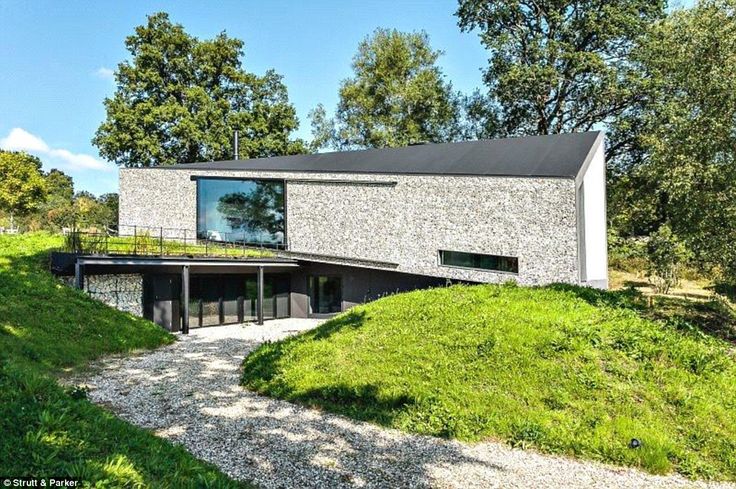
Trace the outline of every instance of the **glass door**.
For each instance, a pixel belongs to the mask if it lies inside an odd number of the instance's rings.
[[[308,279],[309,303],[309,313],[318,315],[323,314],[332,314],[341,312],[342,308],[342,286],[340,277],[330,276],[310,276]]]

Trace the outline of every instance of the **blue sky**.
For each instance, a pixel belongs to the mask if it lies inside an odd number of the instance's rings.
[[[117,171],[113,164],[102,161],[90,140],[104,116],[103,100],[115,90],[110,70],[127,57],[123,42],[136,26],[145,22],[145,16],[157,11],[166,11],[191,34],[205,39],[223,30],[245,42],[244,67],[259,74],[272,67],[283,76],[301,122],[299,137],[310,138],[310,131],[307,113],[320,102],[333,109],[340,81],[350,75],[350,63],[360,41],[378,27],[389,27],[407,31],[423,29],[429,33],[433,47],[446,51],[439,64],[457,89],[468,92],[481,85],[481,69],[486,63],[486,55],[476,35],[461,33],[455,23],[456,0],[411,1],[351,0],[272,1],[163,2],[159,1],[44,1],[0,0],[0,61],[0,146],[10,149],[27,149],[41,157],[46,169],[57,167],[73,176],[77,190],[88,190],[96,194],[117,191]]]

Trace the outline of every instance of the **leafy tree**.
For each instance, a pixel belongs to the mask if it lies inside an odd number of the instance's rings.
[[[627,171],[620,174],[609,173],[607,185],[608,199],[608,210],[609,228],[622,238],[639,237],[648,236],[666,222],[666,209],[667,203],[664,195],[659,192],[659,183],[652,179],[648,171],[639,167],[632,167]]]
[[[218,200],[217,211],[223,215],[228,224],[234,232],[245,232],[247,241],[255,238],[247,236],[255,233],[260,233],[265,230],[274,239],[280,239],[284,232],[284,217],[282,212],[276,212],[275,210],[284,208],[284,195],[280,188],[267,182],[256,182],[255,187],[251,192],[235,192],[224,195]]]
[[[73,209],[74,193],[74,185],[72,177],[57,169],[52,169],[45,175],[45,179],[48,191],[48,196],[46,202],[39,207],[38,211],[34,217],[37,222],[34,227],[43,228],[49,228],[53,230],[58,230],[64,227],[71,227],[74,223]]]
[[[119,194],[115,193],[107,193],[101,195],[97,200],[102,207],[101,216],[103,221],[103,225],[107,226],[118,227],[119,205]]]
[[[456,94],[436,63],[442,52],[431,49],[427,33],[421,32],[403,33],[396,30],[378,29],[360,43],[352,64],[354,75],[342,82],[339,93],[339,102],[334,118],[330,119],[321,104],[311,114],[315,147],[328,145],[338,149],[350,149],[405,146],[412,143],[451,141],[461,136],[461,98]]]
[[[645,82],[637,86],[644,98],[641,111],[636,118],[642,157],[627,174],[637,176],[638,182],[629,182],[645,188],[658,207],[655,219],[669,222],[674,232],[681,237],[698,256],[698,262],[721,271],[730,280],[736,280],[736,0],[705,0],[690,9],[676,11],[667,18],[653,26],[633,54],[645,73]]]
[[[72,208],[73,221],[75,226],[84,229],[91,228],[103,230],[110,226],[116,226],[118,218],[118,194],[114,193],[104,194],[98,198],[88,191],[80,191],[75,195]]]
[[[460,28],[465,31],[478,30],[482,42],[489,52],[489,64],[483,76],[488,89],[485,113],[475,113],[481,120],[480,126],[507,135],[548,134],[591,130],[609,122],[631,107],[639,95],[631,87],[631,81],[639,76],[628,60],[634,41],[646,26],[663,15],[666,0],[584,0],[580,1],[538,0],[460,0],[457,12]],[[607,148],[609,157],[619,152],[630,143],[628,131],[619,131]]]
[[[673,233],[669,225],[665,224],[656,231],[652,233],[647,244],[648,270],[649,281],[656,287],[657,292],[667,294],[672,286],[679,284],[681,271],[688,258],[687,248]]]
[[[47,189],[41,169],[42,163],[37,157],[21,152],[10,152],[0,150],[0,210],[10,213],[11,217],[15,214],[24,215],[36,209],[45,201]]]
[[[200,40],[186,33],[181,25],[172,23],[165,12],[148,16],[147,24],[140,26],[124,41],[132,59],[119,64],[116,74],[117,90],[113,97],[105,100],[107,116],[96,132],[93,142],[100,150],[100,154],[122,166],[141,167],[233,158],[233,131],[238,130],[240,135],[239,156],[245,158],[300,153],[306,151],[303,141],[289,137],[299,127],[295,111],[288,99],[287,90],[280,75],[271,70],[261,77],[242,69],[243,42],[221,33],[211,40]]]
[[[75,222],[75,226],[79,228],[85,229],[94,227],[98,227],[98,219],[99,205],[94,195],[86,191],[78,192],[75,196],[73,207],[73,211]]]

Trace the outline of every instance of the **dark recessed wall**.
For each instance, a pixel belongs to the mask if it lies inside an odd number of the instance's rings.
[[[309,303],[307,284],[308,276],[313,275],[340,276],[342,281],[342,310],[344,311],[358,304],[368,302],[389,294],[399,292],[445,285],[447,279],[364,268],[309,262],[300,262],[300,267],[292,273],[291,288],[291,317],[304,318],[308,317]]]

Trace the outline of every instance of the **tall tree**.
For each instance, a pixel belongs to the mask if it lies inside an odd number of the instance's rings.
[[[280,75],[270,70],[262,77],[245,71],[242,66],[243,42],[221,33],[211,40],[200,40],[188,34],[181,25],[172,23],[166,13],[158,13],[148,17],[146,25],[138,26],[124,43],[132,58],[119,64],[116,73],[117,89],[113,97],[105,99],[107,117],[98,129],[92,142],[100,149],[100,154],[122,166],[139,167],[233,158],[233,131],[238,130],[240,135],[239,156],[245,158],[300,153],[306,150],[302,140],[291,138],[298,125],[298,120]]]
[[[701,0],[693,8],[676,11],[652,28],[634,53],[634,57],[646,74],[645,81],[637,87],[645,98],[636,120],[638,143],[643,155],[616,186],[624,205],[626,192],[633,192],[624,179],[633,174],[640,185],[648,187],[649,199],[657,203],[656,220],[669,223],[673,231],[687,241],[702,263],[712,265],[736,283],[736,0]]]
[[[431,49],[427,33],[421,32],[407,33],[386,29],[379,29],[360,43],[352,64],[354,75],[342,82],[339,93],[339,103],[334,118],[329,118],[321,105],[310,114],[316,146],[328,145],[338,149],[349,149],[404,146],[412,143],[449,141],[460,137],[460,99],[446,80],[436,61],[443,52]]]
[[[12,216],[16,214],[23,215],[35,210],[45,200],[47,191],[46,184],[41,169],[42,163],[37,157],[21,152],[11,152],[0,150],[0,210],[7,212]]]
[[[498,130],[501,135],[548,134],[591,130],[609,122],[632,105],[638,95],[631,87],[630,80],[638,75],[627,60],[634,41],[646,26],[663,15],[666,0],[460,0],[457,14],[460,28],[465,31],[478,30],[482,43],[489,51],[489,64],[483,75],[488,89],[486,102],[485,126]],[[609,156],[616,155],[629,141],[623,137],[608,145]]]
[[[37,214],[35,218],[38,222],[36,227],[57,230],[63,227],[71,227],[74,223],[73,209],[74,193],[74,186],[72,177],[57,169],[52,169],[45,175],[45,179],[48,191],[48,196],[46,202],[39,207]]]
[[[101,195],[97,200],[102,207],[101,216],[101,224],[104,226],[112,226],[117,228],[119,216],[119,194],[115,193],[107,193]]]
[[[245,240],[262,238],[264,231],[270,235],[269,239],[282,239],[284,231],[284,214],[278,210],[284,210],[284,197],[283,188],[264,182],[256,182],[254,189],[249,192],[236,192],[223,195],[218,201],[217,210],[224,218],[234,233],[247,233]],[[260,235],[256,238],[253,233]]]

